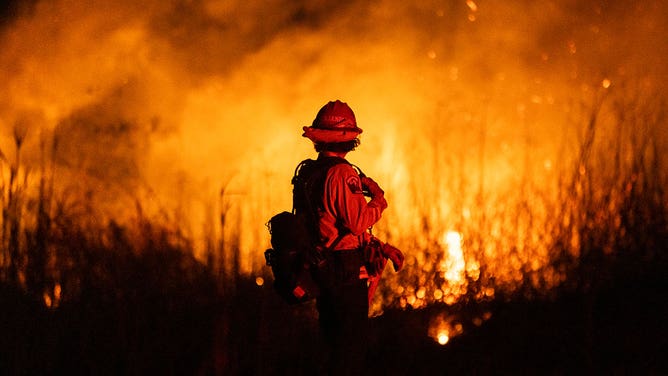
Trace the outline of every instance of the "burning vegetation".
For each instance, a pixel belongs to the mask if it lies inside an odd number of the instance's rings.
[[[662,1],[626,2],[432,1],[409,4],[399,1],[361,2],[232,2],[213,1],[86,4],[72,0],[20,2],[5,6],[0,30],[0,78],[6,87],[0,95],[0,281],[5,291],[14,291],[54,315],[103,302],[115,308],[119,333],[146,324],[133,319],[147,299],[198,328],[186,340],[211,330],[219,334],[205,345],[224,349],[207,367],[235,371],[230,360],[248,342],[233,342],[229,321],[241,315],[231,307],[246,292],[271,290],[271,278],[262,254],[269,241],[264,224],[273,213],[291,208],[290,177],[298,161],[315,155],[299,131],[322,101],[341,97],[354,106],[365,135],[352,160],[383,185],[390,207],[373,233],[403,250],[407,258],[403,272],[385,274],[370,313],[433,311],[423,334],[442,346],[493,318],[492,303],[554,299],[566,293],[594,294],[619,280],[653,272],[668,260],[667,145],[665,40],[668,10]],[[124,371],[138,370],[139,359],[126,359]],[[210,318],[211,327],[195,325],[200,313]],[[153,348],[135,344],[145,356]],[[118,334],[119,345],[131,337]],[[59,356],[41,354],[55,363]]]

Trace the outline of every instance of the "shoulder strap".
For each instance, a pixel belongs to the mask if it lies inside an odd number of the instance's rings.
[[[341,231],[338,236],[335,240],[330,246],[326,248],[327,251],[331,251],[335,249],[335,248],[340,242],[343,238],[343,237],[349,233],[349,231]]]
[[[313,202],[312,194],[314,190],[321,191],[329,169],[339,164],[350,164],[346,159],[335,157],[326,157],[315,160],[311,159],[305,160],[299,163],[296,168],[292,179],[293,191],[293,214],[296,210],[296,200],[306,199],[307,210],[315,212],[318,206],[317,202]]]
[[[302,175],[312,175],[312,171],[311,171],[314,167],[316,161],[311,159],[306,159],[301,162],[296,166],[291,183],[293,186],[293,205],[292,210],[293,214],[296,214],[297,208],[297,201],[300,199],[304,199],[308,201],[308,195],[304,192],[307,184],[306,180],[311,177],[305,177]]]
[[[349,162],[342,158],[332,157],[321,158],[316,160],[308,159],[301,162],[297,165],[292,179],[293,189],[293,207],[292,212],[296,214],[300,214],[306,217],[307,226],[313,239],[317,239],[319,231],[315,225],[317,223],[318,211],[323,205],[321,198],[324,189],[324,185],[328,171],[336,165],[345,163],[349,165]],[[330,248],[333,248],[339,241],[335,241]],[[346,232],[341,232],[340,237],[344,236]]]
[[[350,164],[355,170],[361,178],[366,176],[361,169],[357,166],[353,164]]]

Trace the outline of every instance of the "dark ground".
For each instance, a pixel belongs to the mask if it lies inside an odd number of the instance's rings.
[[[479,327],[472,326],[445,346],[440,346],[430,339],[409,334],[413,328],[424,324],[425,320],[421,317],[429,312],[418,313],[392,312],[379,320],[384,330],[396,323],[402,323],[396,335],[381,334],[382,342],[386,344],[378,357],[387,361],[384,371],[393,374],[473,374],[494,375],[498,374],[565,375],[585,374],[596,375],[668,375],[666,351],[668,347],[668,291],[663,278],[661,287],[653,280],[631,283],[604,291],[594,295],[568,295],[553,301],[531,301],[496,304],[491,319]]]
[[[289,308],[276,297],[270,286],[257,287],[252,280],[238,281],[236,294],[223,299],[200,291],[209,287],[190,284],[176,295],[178,283],[165,293],[156,292],[154,283],[140,279],[127,285],[124,294],[100,291],[87,297],[85,301],[63,305],[57,310],[46,310],[42,305],[7,287],[0,289],[0,368],[5,375],[86,374],[237,375],[314,375],[322,360],[322,349],[317,337],[317,327],[309,306]],[[483,308],[492,312],[491,318],[480,326],[472,325],[466,314],[482,307],[431,307],[419,310],[390,310],[372,320],[371,375],[441,375],[454,374],[477,375],[563,375],[586,374],[621,375],[668,375],[668,324],[668,277],[658,267],[654,272],[618,281],[591,293],[569,292],[550,300],[494,302]],[[430,319],[442,312],[459,315],[465,332],[442,347],[427,335]]]
[[[480,311],[480,307],[431,307],[419,310],[391,310],[372,320],[374,344],[370,360],[371,374],[386,375],[572,375],[580,374],[597,375],[668,375],[668,326],[665,320],[668,316],[668,276],[654,274],[628,280],[590,294],[572,292],[555,299],[534,301],[495,302],[484,308],[492,312],[492,317],[480,326],[473,325],[470,320],[473,311]],[[295,329],[296,323],[280,309],[280,315],[272,318],[274,324],[262,324],[261,331],[270,326],[276,327],[272,337],[268,334],[257,348],[249,348],[248,357],[241,356],[238,372],[242,374],[275,374],[308,375],[318,365],[310,358],[318,358],[319,344],[307,331]],[[431,319],[442,311],[458,316],[464,327],[464,334],[454,338],[445,346],[440,345],[427,335]],[[308,344],[300,352],[294,348],[300,338]],[[316,324],[307,320],[313,331]]]

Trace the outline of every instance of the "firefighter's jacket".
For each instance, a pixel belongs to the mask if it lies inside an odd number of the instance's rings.
[[[325,179],[323,196],[324,210],[319,213],[319,225],[321,240],[329,248],[342,231],[346,234],[335,247],[333,251],[355,249],[361,247],[370,234],[366,230],[377,222],[381,217],[383,210],[387,207],[387,203],[382,194],[378,194],[367,202],[367,198],[364,196],[360,177],[352,166],[342,162],[330,168]]]

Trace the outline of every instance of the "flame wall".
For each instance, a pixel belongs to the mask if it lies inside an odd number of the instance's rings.
[[[0,94],[0,146],[7,164],[16,163],[14,148],[17,133],[25,136],[20,165],[35,176],[47,154],[55,161],[54,173],[60,196],[97,221],[133,216],[138,200],[145,211],[177,224],[197,242],[197,251],[202,258],[213,238],[219,259],[236,253],[242,273],[263,273],[262,251],[269,245],[264,223],[273,213],[291,208],[289,180],[298,161],[315,155],[308,141],[300,137],[302,126],[309,124],[320,106],[336,97],[351,104],[363,129],[362,146],[349,157],[385,187],[390,208],[375,231],[410,254],[409,287],[395,287],[415,299],[459,297],[457,278],[474,278],[481,267],[511,285],[522,279],[525,265],[540,269],[549,259],[549,234],[537,230],[551,218],[551,200],[558,200],[563,167],[577,159],[577,146],[589,105],[606,92],[652,93],[665,97],[665,40],[668,9],[664,2],[492,1],[354,1],[130,1],[88,2],[61,0],[11,4],[4,8],[0,45],[0,76],[5,88]],[[439,282],[419,295],[420,286],[428,285],[424,276],[440,268],[454,271],[445,287]],[[463,251],[448,254],[448,232],[463,234]],[[665,129],[656,134],[661,149],[665,146]],[[469,258],[462,267],[456,258]]]

